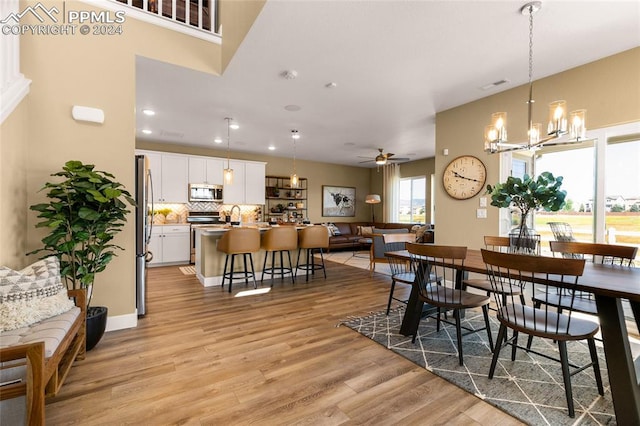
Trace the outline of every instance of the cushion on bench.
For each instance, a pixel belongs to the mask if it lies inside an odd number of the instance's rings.
[[[47,358],[53,355],[58,346],[69,330],[78,316],[81,312],[80,308],[75,306],[68,311],[22,328],[0,332],[0,348],[25,344],[41,341],[45,342],[45,357]]]
[[[43,320],[70,310],[75,304],[68,298],[66,289],[61,281],[59,260],[54,255],[36,262],[20,271],[16,271],[3,266],[0,267],[0,331],[18,329]]]

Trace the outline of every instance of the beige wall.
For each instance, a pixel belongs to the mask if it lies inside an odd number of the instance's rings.
[[[25,159],[26,146],[28,139],[28,112],[26,102],[22,102],[0,126],[0,224],[0,265],[16,269],[24,266],[27,229],[26,225],[25,214],[27,210],[27,203]]]
[[[95,164],[97,168],[111,172],[130,192],[134,191],[135,107],[135,55],[141,55],[214,74],[220,74],[222,59],[220,46],[145,23],[127,17],[122,35],[103,36],[95,35],[60,35],[56,36],[26,35],[21,38],[21,72],[33,82],[28,96],[1,126],[0,191],[1,200],[0,215],[4,223],[0,236],[0,264],[20,267],[32,260],[23,254],[41,246],[40,240],[45,234],[34,226],[37,221],[35,214],[28,211],[28,206],[46,200],[38,191],[54,172],[58,171],[67,160],[74,159]],[[110,316],[135,313],[135,279],[133,214],[115,242],[125,249],[97,278],[93,305],[108,305]],[[105,121],[102,125],[77,122],[71,118],[72,105],[96,107],[105,111]],[[65,10],[100,10],[85,3],[65,1]],[[255,18],[262,6],[262,2],[249,2],[245,11]],[[63,1],[48,1],[47,5],[63,10]],[[222,20],[237,21],[231,9]],[[36,1],[21,2],[20,9],[35,5]],[[230,48],[226,55],[231,55],[235,48]],[[32,21],[20,23],[38,24]]]
[[[487,183],[491,184],[499,182],[500,164],[500,155],[490,155],[483,152],[483,134],[485,125],[489,124],[491,112],[508,111],[509,139],[513,141],[525,140],[527,123],[526,112],[527,86],[522,86],[456,108],[438,113],[436,119],[436,149],[435,170],[437,182],[435,186],[436,221],[436,242],[442,244],[457,244],[477,248],[482,246],[483,235],[497,235],[499,231],[498,220],[498,208],[488,206],[488,219],[476,219],[476,213],[482,193],[472,199],[460,201],[448,197],[442,188],[441,179],[443,170],[449,161],[461,155],[473,155],[483,160],[487,168]],[[534,82],[534,97],[535,101],[534,120],[542,122],[546,127],[548,103],[558,99],[566,99],[569,109],[587,108],[587,129],[595,129],[640,120],[640,47]],[[450,156],[444,158],[442,151],[447,147]]]
[[[364,199],[371,189],[370,176],[372,169],[336,165],[297,159],[296,163],[298,176],[308,179],[308,211],[309,219],[314,223],[330,221],[338,222],[345,221],[366,221],[370,219],[370,207],[364,203]],[[322,217],[322,185],[348,186],[356,188],[356,216],[347,218],[329,217]],[[231,152],[231,158],[266,162],[266,175],[283,176],[289,176],[292,170],[292,158],[279,157],[238,152]],[[195,147],[191,147],[174,144],[157,143],[139,140],[136,144],[136,148],[150,150],[226,158],[227,154],[225,150],[219,150]]]

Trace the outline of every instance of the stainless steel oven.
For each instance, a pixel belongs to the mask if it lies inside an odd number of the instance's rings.
[[[189,212],[187,218],[187,222],[191,224],[190,235],[191,233],[190,246],[190,263],[193,264],[195,263],[195,248],[196,238],[195,240],[196,227],[193,225],[199,225],[216,224],[221,223],[220,218],[219,212]]]

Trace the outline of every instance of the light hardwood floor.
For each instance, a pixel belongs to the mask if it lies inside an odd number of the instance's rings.
[[[379,273],[373,277],[365,270],[328,262],[327,280],[317,277],[305,283],[303,277],[294,285],[277,281],[269,294],[237,298],[218,288],[203,288],[194,276],[185,276],[175,267],[154,268],[149,271],[148,315],[140,320],[138,328],[107,333],[95,349],[87,353],[86,360],[77,362],[58,396],[47,403],[46,410],[47,424],[115,425],[120,424],[153,425],[184,424],[194,425],[271,424],[418,424],[515,425],[519,421],[344,326],[336,327],[342,319],[386,308],[390,278]],[[234,284],[234,293],[245,289],[244,284]]]

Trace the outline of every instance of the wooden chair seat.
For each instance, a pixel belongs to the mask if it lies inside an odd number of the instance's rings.
[[[490,301],[490,297],[488,296],[480,295],[439,285],[435,285],[436,289],[429,292],[428,296],[421,295],[420,297],[424,302],[448,309],[464,309],[475,308],[487,305]]]
[[[498,319],[508,327],[520,332],[538,337],[549,338],[547,339],[568,341],[577,340],[582,340],[594,337],[599,329],[599,325],[591,321],[551,311],[520,305],[507,305],[502,307],[499,313]]]

